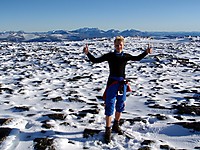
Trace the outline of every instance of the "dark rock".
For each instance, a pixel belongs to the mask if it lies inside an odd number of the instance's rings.
[[[159,104],[156,104],[152,105],[148,105],[149,108],[162,109],[170,109],[165,107],[166,106],[160,106]]]
[[[74,102],[85,103],[85,101],[78,98],[72,97],[70,97],[68,98],[69,102]]]
[[[12,129],[10,128],[0,128],[0,144],[3,142],[10,133]]]
[[[53,126],[47,122],[50,120],[46,120],[41,122],[42,123],[43,123],[42,127],[48,129],[52,128]]]
[[[70,126],[70,123],[66,122],[64,122],[59,125]]]
[[[87,113],[95,114],[99,114],[100,109],[86,109],[88,110],[83,110],[78,112],[78,116],[80,117],[84,117],[88,114]]]
[[[65,114],[59,114],[61,113],[57,114],[50,114],[44,115],[42,116],[47,116],[51,119],[58,120],[65,120],[66,116]]]
[[[74,110],[73,109],[69,109],[69,112],[74,112]]]
[[[200,122],[180,122],[176,123],[172,123],[175,124],[180,125],[184,127],[185,128],[192,129],[196,131],[200,131]]]
[[[164,88],[160,86],[157,86],[150,89],[153,91],[158,91]]]
[[[195,115],[193,114],[198,115],[200,115],[200,106],[186,106],[185,104],[183,105],[174,106],[172,107],[178,110],[177,113],[178,114],[186,114]]]
[[[41,126],[44,128],[49,129],[53,127],[51,124],[45,123]]]
[[[94,120],[89,120],[88,123],[94,123],[96,121]]]
[[[187,93],[191,93],[191,91],[189,90],[179,90],[181,91],[177,91],[177,93],[183,93],[181,94]]]
[[[33,84],[41,84],[43,82],[41,81],[32,81]]]
[[[91,106],[98,105],[97,103],[96,103],[85,103],[88,105],[93,105]]]
[[[198,100],[196,101],[200,100],[200,94],[195,94],[192,96],[185,96],[184,98],[188,100],[193,99]]]
[[[86,109],[88,110],[83,110],[78,113],[88,113],[95,114],[99,114],[100,109]]]
[[[45,130],[41,130],[41,133],[45,134],[47,131]]]
[[[168,118],[164,115],[162,114],[158,114],[152,115],[154,114],[149,114],[150,116],[154,116],[159,120],[166,120]]]
[[[69,93],[65,96],[70,96],[74,94],[78,94],[78,92],[76,91],[69,90]],[[77,88],[79,88],[78,86]]]
[[[179,120],[183,120],[183,117],[179,116],[175,116],[173,117]]]
[[[195,122],[197,120],[195,119],[188,119],[186,120]]]
[[[168,118],[164,115],[160,114],[156,114],[156,118],[159,120],[166,120]]]
[[[122,125],[125,121],[130,122],[130,125],[132,125],[136,122],[141,122],[146,123],[147,121],[140,117],[135,117],[137,118],[129,119],[120,119],[120,125]]]
[[[45,138],[37,138],[35,139],[34,140],[34,149],[37,150],[46,150],[44,149],[52,150],[56,150],[53,144],[53,139]]]
[[[97,133],[101,132],[101,130],[91,129],[86,129],[88,128],[84,129],[83,136],[85,138],[87,138],[94,135],[95,134],[99,134]]]
[[[168,150],[172,150],[174,149],[169,147],[171,146],[167,145],[160,145],[160,149]]]
[[[102,90],[102,88],[97,87],[93,89],[93,91],[97,91],[98,92]]]
[[[25,116],[30,117],[31,117],[37,114],[28,114]]]
[[[73,144],[75,144],[75,142],[70,140],[69,139],[68,143]]]
[[[52,100],[54,102],[62,101],[63,100],[61,96],[59,96],[57,97],[49,99]]]
[[[26,106],[21,106],[17,107],[18,106],[12,108],[14,112],[18,112],[29,111],[30,109],[30,107]]]
[[[145,146],[138,149],[139,150],[151,150],[151,148],[147,146]]]
[[[154,100],[149,99],[149,101],[148,99],[146,103],[145,101],[145,105],[155,104],[157,102]]]
[[[78,117],[79,118],[84,118],[88,113],[95,114],[99,114],[100,109],[87,109],[85,110],[79,111],[78,113],[74,113],[71,115],[74,115]]]
[[[84,146],[83,149],[90,149],[90,147]],[[98,145],[99,145],[99,144],[98,143]]]
[[[0,125],[5,125],[9,123],[14,119],[10,118],[3,118],[1,119],[0,120]]]
[[[194,147],[194,149],[198,149],[199,150],[200,148],[200,147],[196,146],[198,147]]]
[[[91,101],[96,102],[98,100],[94,99],[88,99]]]
[[[140,144],[143,145],[149,145],[153,143],[155,143],[155,141],[149,140],[145,140]]]
[[[2,94],[2,91],[6,92],[8,94],[13,94],[14,90],[9,88],[4,88],[0,87],[0,94]]]
[[[68,79],[68,81],[78,81],[78,80],[87,78],[92,79],[92,76],[90,75],[88,76],[76,76],[72,78]]]
[[[64,110],[62,109],[51,109],[52,111],[61,112]]]

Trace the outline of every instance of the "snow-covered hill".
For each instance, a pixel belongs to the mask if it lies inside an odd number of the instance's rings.
[[[107,145],[102,140],[105,128],[105,120],[103,102],[101,98],[104,91],[108,74],[108,63],[94,64],[90,63],[87,58],[82,52],[83,47],[87,42],[90,50],[96,57],[113,50],[113,38],[98,38],[79,41],[43,42],[23,42],[19,43],[11,42],[0,42],[0,149],[5,150],[34,150],[32,149],[67,150],[87,149],[96,150],[108,149],[119,150],[154,150],[185,149],[189,150],[200,149],[200,42],[199,37],[157,39],[137,37],[126,37],[124,51],[133,55],[137,55],[147,48],[149,42],[154,48],[154,53],[148,56],[140,62],[129,62],[126,69],[127,76],[130,80],[132,92],[127,95],[125,112],[122,114],[121,127],[132,135],[133,139],[122,135],[112,134],[112,142]],[[22,32],[20,33],[9,33],[16,37],[18,35],[24,35],[29,40],[37,34],[27,34]],[[51,35],[59,36],[68,34],[68,32],[58,31],[51,33]]]

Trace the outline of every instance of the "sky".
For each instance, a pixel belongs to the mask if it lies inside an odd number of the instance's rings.
[[[104,30],[114,29],[122,31],[122,30],[133,29],[143,31],[191,31],[200,31],[200,21],[199,17],[200,11],[200,0],[0,0],[0,31],[17,31],[22,30],[28,32],[36,32],[58,30],[67,30],[69,31],[85,27],[94,28],[98,28]]]

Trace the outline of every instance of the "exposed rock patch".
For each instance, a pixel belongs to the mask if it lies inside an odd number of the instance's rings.
[[[54,113],[56,114],[50,114],[44,115],[42,116],[47,116],[51,119],[58,120],[65,120],[66,116],[65,114],[57,113],[58,114]]]
[[[83,137],[86,138],[91,137],[89,136],[94,136],[94,135],[99,133],[100,131],[101,133],[101,130],[91,129],[86,129],[88,128],[84,129],[83,133]]]
[[[172,123],[175,124],[180,125],[184,127],[185,128],[192,129],[196,131],[200,131],[200,122],[180,122],[176,123]]]
[[[46,150],[44,149],[52,150],[56,150],[56,149],[54,145],[53,139],[45,138],[38,138],[34,139],[34,149],[37,150]]]
[[[200,106],[188,106],[184,104],[182,105],[174,106],[175,109],[177,109],[177,114],[185,114],[196,115],[200,115]]]
[[[15,112],[20,112],[29,111],[30,109],[30,107],[26,106],[16,106],[11,109]]]
[[[0,123],[1,127],[3,125],[5,125],[9,123],[14,119],[11,118],[2,118],[0,119]]]
[[[0,144],[3,142],[10,133],[12,129],[10,128],[0,128]]]

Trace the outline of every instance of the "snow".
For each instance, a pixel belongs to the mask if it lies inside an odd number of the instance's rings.
[[[153,46],[154,52],[146,57],[141,62],[129,62],[126,69],[127,77],[130,81],[133,92],[127,94],[126,107],[122,117],[125,121],[122,125],[122,129],[132,134],[135,138],[129,139],[122,135],[112,134],[112,143],[106,144],[102,142],[105,126],[105,120],[103,102],[100,98],[104,92],[108,75],[108,66],[106,62],[99,64],[92,64],[82,52],[83,47],[87,42],[92,53],[97,57],[112,50],[113,46],[113,38],[94,39],[79,41],[19,43],[3,42],[0,43],[0,119],[11,118],[12,120],[6,124],[0,125],[0,129],[7,127],[13,129],[7,138],[0,145],[0,149],[8,150],[12,149],[19,150],[23,150],[34,149],[36,138],[44,138],[53,139],[54,146],[56,150],[76,149],[90,149],[94,150],[103,149],[138,149],[144,146],[142,142],[146,140],[152,140],[151,144],[147,145],[152,149],[159,149],[163,145],[167,145],[171,148],[178,149],[192,149],[200,147],[200,132],[173,123],[180,122],[190,122],[191,120],[200,121],[199,115],[183,114],[176,114],[176,109],[171,106],[186,103],[191,106],[193,105],[200,106],[199,99],[200,87],[199,83],[200,79],[200,72],[199,68],[200,60],[200,42],[190,38],[162,39],[156,39],[137,37],[126,37],[124,51],[133,55],[137,55],[147,48],[148,43]],[[82,137],[85,128],[102,130],[99,134],[95,134],[87,138]],[[54,119],[47,116],[50,114],[62,114],[65,116],[60,119]],[[82,117],[81,112],[98,109],[99,113],[87,113]],[[129,122],[128,119],[133,119],[141,117],[140,121]],[[165,108],[163,109],[150,107],[156,104]],[[181,116],[183,120],[178,120],[175,116]],[[165,119],[158,119],[163,116]],[[50,124],[49,128],[44,127]],[[24,109],[16,109],[20,107]],[[185,97],[192,97],[188,99]]]

